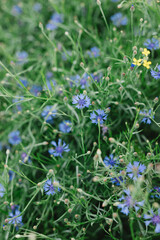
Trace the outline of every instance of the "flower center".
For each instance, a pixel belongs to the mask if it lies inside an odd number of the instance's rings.
[[[138,173],[138,167],[134,166],[133,165],[132,171],[134,175],[137,175]]]
[[[55,190],[53,185],[51,184],[49,187],[50,191],[53,191],[54,193],[54,189]]]
[[[114,159],[110,159],[109,162],[110,165],[114,166],[116,162]]]
[[[16,141],[20,139],[19,138],[18,136],[14,136],[13,139],[14,140]]]
[[[154,43],[151,43],[150,46],[152,49],[154,47]]]
[[[155,214],[152,218],[152,222],[154,225],[159,224],[160,224],[160,216],[156,215]]]
[[[133,200],[131,196],[127,196],[125,200],[125,202],[128,208],[129,207],[133,207],[134,204]]]
[[[103,119],[101,115],[97,115],[96,118],[97,122],[99,119],[99,121],[103,120]]]
[[[56,146],[56,152],[60,154],[64,152],[62,151],[64,151],[62,146],[58,146],[57,148]]]
[[[80,82],[81,85],[86,85],[87,82],[85,78],[82,78]]]
[[[86,104],[86,100],[84,99],[79,99],[78,103],[79,103],[80,106],[84,106]]]

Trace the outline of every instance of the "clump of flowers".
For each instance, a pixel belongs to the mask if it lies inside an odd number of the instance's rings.
[[[59,130],[64,133],[69,133],[71,130],[72,125],[71,121],[67,120],[65,120],[59,124]]]
[[[155,50],[159,49],[159,40],[155,38],[151,38],[153,39],[148,39],[144,42],[144,46],[146,46],[146,48],[150,50],[154,49]]]
[[[155,198],[153,197],[160,199],[160,187],[156,186],[151,190],[152,195],[151,193],[151,198]]]
[[[134,162],[132,165],[130,162],[127,166],[126,172],[129,177],[134,180],[137,180],[137,178],[141,177],[143,172],[145,171],[146,167],[145,165],[138,162],[139,161],[134,161]]]
[[[148,124],[151,124],[151,118],[150,118],[152,113],[151,108],[148,112],[146,111],[140,111],[140,115],[144,115],[145,116],[142,120],[141,122]],[[151,117],[154,119],[154,116]]]
[[[144,217],[142,217],[146,220],[145,223],[147,227],[149,225],[152,224],[155,226],[155,233],[160,233],[160,210],[159,208],[157,213],[153,213],[155,212],[151,209],[148,214],[144,214]]]
[[[48,152],[51,153],[49,154],[54,156],[57,157],[62,157],[62,155],[64,152],[68,152],[70,151],[69,146],[70,145],[68,145],[64,142],[62,142],[62,139],[60,139],[58,140],[58,144],[54,141],[51,142],[51,144],[55,147],[48,150]]]
[[[131,193],[129,189],[126,189],[122,192],[124,192],[124,196],[123,194],[122,197],[118,200],[123,203],[119,203],[117,207],[122,210],[121,211],[121,212],[126,215],[128,215],[131,209],[135,209],[136,213],[144,204],[144,200],[142,201],[138,201],[131,196]]]
[[[105,114],[104,110],[99,109],[94,111],[90,114],[90,118],[92,122],[93,123],[98,124],[99,121],[100,125],[102,125],[107,118],[107,114]]]
[[[17,131],[13,131],[8,135],[9,141],[10,144],[15,145],[19,144],[21,141],[20,133],[17,129]]]
[[[151,69],[151,73],[152,77],[156,79],[160,79],[160,65],[159,65],[155,68],[159,71],[153,71],[155,70]]]
[[[119,12],[117,13],[112,16],[110,17],[112,18],[110,18],[113,24],[117,27],[118,27],[122,26],[127,25],[128,21],[127,17],[122,15],[123,14]]]
[[[41,115],[44,119],[45,121],[49,123],[53,123],[53,120],[56,116],[57,111],[54,106],[47,105],[43,110],[41,114]]]
[[[57,192],[61,192],[59,191],[61,190],[59,186],[58,187],[54,185],[57,185],[58,182],[54,181],[52,183],[52,180],[50,179],[46,181],[43,188],[44,188],[45,194],[48,195],[53,195],[57,193]]]
[[[148,61],[148,55],[150,54],[150,50],[149,52],[145,47],[142,52],[143,56],[144,55],[143,59],[141,58],[139,59],[133,58],[133,64],[132,62],[131,67],[137,66],[141,66],[142,65],[148,69],[150,68],[151,62],[152,61]]]
[[[81,109],[85,108],[86,106],[88,108],[90,105],[90,98],[87,96],[83,94],[79,94],[81,95],[73,96],[73,99],[72,104],[75,104],[76,106],[76,108]]]

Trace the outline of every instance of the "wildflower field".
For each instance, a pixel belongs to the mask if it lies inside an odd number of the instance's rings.
[[[160,102],[159,98],[160,92],[160,0],[27,0],[0,0],[0,159],[0,240],[112,240],[160,240]]]

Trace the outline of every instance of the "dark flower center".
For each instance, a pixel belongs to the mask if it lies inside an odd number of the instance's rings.
[[[155,214],[152,218],[152,222],[154,225],[159,224],[160,224],[160,216],[156,215]]]
[[[51,184],[49,187],[50,191],[53,191],[54,193],[54,189],[55,190],[53,185]]]
[[[155,44],[153,43],[151,43],[150,46],[152,48],[154,48]]]
[[[115,165],[116,161],[116,159],[115,161],[112,157],[112,159],[109,159],[108,163],[113,166]]]
[[[62,146],[58,146],[57,148],[56,146],[56,151],[57,153],[62,154],[64,150]]]
[[[84,106],[86,104],[86,100],[84,99],[79,99],[78,103],[80,106]]]
[[[19,140],[19,136],[14,136],[13,139],[14,140],[16,141]]]

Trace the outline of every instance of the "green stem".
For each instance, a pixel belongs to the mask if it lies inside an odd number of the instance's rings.
[[[131,214],[130,221],[130,228],[132,240],[135,240],[134,233],[133,224],[134,220],[133,222],[133,216]]]
[[[101,132],[100,125],[100,121],[98,121],[98,132],[99,130],[98,139],[98,146],[100,150],[100,138]]]

